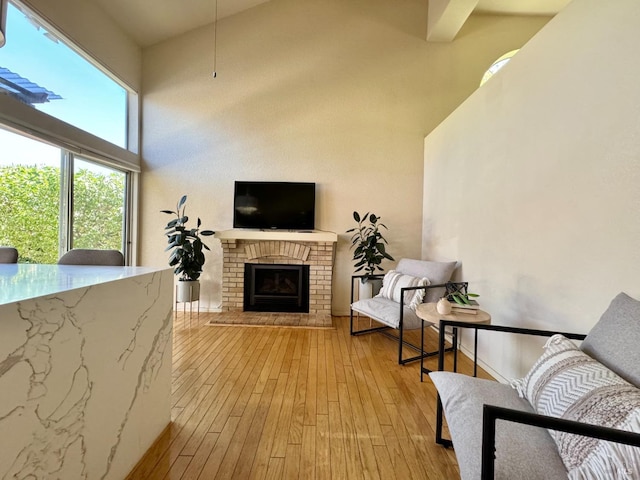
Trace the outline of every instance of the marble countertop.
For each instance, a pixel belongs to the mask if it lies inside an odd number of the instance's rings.
[[[31,264],[0,264],[0,305],[7,304],[32,298],[55,294],[75,289],[164,270],[164,268],[144,267],[79,266]]]

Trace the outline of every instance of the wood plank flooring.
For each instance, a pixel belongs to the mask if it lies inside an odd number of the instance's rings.
[[[178,317],[175,324],[173,350],[172,422],[130,474],[127,480],[150,479],[195,480],[207,479],[457,479],[459,475],[454,452],[434,444],[435,408],[435,390],[428,378],[421,384],[418,363],[402,366],[397,365],[397,343],[379,334],[351,337],[347,317],[334,317],[335,329],[314,329],[270,327],[205,326],[210,314],[201,314],[192,324]],[[471,364],[463,355],[458,369],[469,372]],[[436,335],[431,332],[428,342],[434,348]],[[428,367],[436,369],[437,359],[428,360]]]

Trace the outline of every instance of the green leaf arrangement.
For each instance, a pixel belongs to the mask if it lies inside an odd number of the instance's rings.
[[[197,280],[201,274],[205,259],[204,250],[210,250],[208,246],[202,242],[201,236],[211,236],[216,233],[211,230],[200,230],[201,224],[201,219],[197,217],[196,228],[189,228],[187,225],[189,218],[186,214],[186,207],[187,195],[183,195],[178,202],[175,211],[171,210],[161,210],[161,213],[170,214],[176,217],[169,221],[165,228],[165,234],[168,238],[168,245],[165,251],[171,251],[169,259],[169,266],[174,267],[174,273],[179,276],[181,281]]]
[[[366,275],[374,275],[376,272],[383,271],[381,264],[383,259],[395,260],[386,250],[386,245],[388,243],[380,231],[381,228],[388,229],[385,225],[379,222],[380,217],[368,212],[361,216],[357,211],[353,211],[353,217],[357,224],[357,226],[346,231],[346,233],[353,233],[351,240],[351,247],[353,250],[353,259],[355,263],[354,267],[356,273],[364,271]]]
[[[479,295],[474,293],[468,293],[464,294],[464,293],[457,292],[450,295],[450,298],[456,303],[461,306],[468,306],[472,304],[471,301],[473,299],[479,297]]]

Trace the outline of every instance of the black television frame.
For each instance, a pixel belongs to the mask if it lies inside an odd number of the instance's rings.
[[[311,231],[315,229],[315,218],[316,184],[311,182],[250,181],[234,181],[233,215],[233,228],[264,230],[280,230]],[[241,208],[264,210],[262,215],[248,214],[242,215]],[[252,203],[245,204],[251,192]],[[296,207],[304,207],[303,210],[296,211]]]

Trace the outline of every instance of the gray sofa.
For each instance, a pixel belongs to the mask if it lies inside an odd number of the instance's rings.
[[[568,413],[563,419],[540,415],[539,404],[522,397],[513,386],[452,372],[438,371],[429,373],[439,395],[436,441],[446,446],[453,444],[463,480],[476,480],[481,478],[546,480],[574,478],[588,478],[625,479],[640,478],[640,471],[626,456],[640,459],[640,435],[621,431],[610,425],[600,428],[581,422],[572,421]],[[583,341],[576,355],[582,355],[591,364],[613,371],[629,385],[627,389],[633,398],[640,383],[640,302],[622,293],[614,298],[609,307],[587,336],[576,334],[562,334],[567,337]],[[602,464],[600,473],[593,477],[579,477],[572,469],[565,466],[566,454],[563,448],[564,461],[549,430],[534,425],[552,426],[555,432],[563,431],[587,433],[589,437],[572,437],[581,440],[572,448],[585,455],[602,442],[592,437],[623,439],[628,444],[633,445],[622,460],[624,467]],[[442,320],[440,327],[442,346],[446,327],[471,328],[477,331],[487,330],[552,337],[556,332],[495,326],[459,324]],[[452,440],[442,438],[442,409],[445,415]],[[498,411],[498,417],[510,421],[483,418],[483,410]],[[580,385],[571,385],[566,389],[569,395],[582,390]],[[528,379],[540,380],[541,374],[533,367]],[[441,355],[439,370],[443,370],[443,359]],[[591,439],[594,443],[584,442],[585,438]]]

